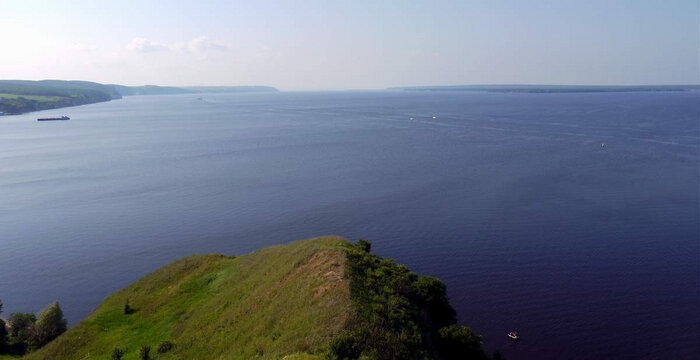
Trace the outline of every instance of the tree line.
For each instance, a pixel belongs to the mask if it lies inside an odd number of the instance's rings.
[[[5,354],[22,355],[28,352],[36,350],[42,347],[67,330],[67,322],[57,301],[45,308],[36,315],[33,313],[11,313],[6,322],[0,317],[0,354]],[[0,299],[0,314],[2,314],[2,308],[3,304]]]

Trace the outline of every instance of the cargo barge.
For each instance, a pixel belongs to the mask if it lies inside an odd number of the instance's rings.
[[[65,116],[57,117],[39,118],[38,117],[37,121],[51,121],[66,120],[70,120],[70,118],[69,117],[64,115]]]

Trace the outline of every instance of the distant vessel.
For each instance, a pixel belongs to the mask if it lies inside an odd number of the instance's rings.
[[[37,121],[49,121],[66,120],[70,120],[70,118],[69,117],[64,115],[65,116],[57,117],[39,118],[38,117]]]
[[[516,332],[509,332],[507,336],[512,339],[515,340],[519,340],[520,338],[518,333]]]

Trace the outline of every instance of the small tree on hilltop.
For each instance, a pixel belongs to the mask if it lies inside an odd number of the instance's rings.
[[[130,306],[129,299],[127,299],[124,306],[124,311],[123,309],[124,314],[129,315],[127,314],[132,314],[134,311],[132,307]]]
[[[118,348],[114,348],[111,359],[114,360],[121,360],[125,352],[123,349]]]
[[[160,343],[157,349],[157,352],[163,354],[161,353],[165,353],[173,349],[175,344],[169,341],[164,341]]]
[[[140,359],[143,360],[149,360],[150,358],[150,350],[151,350],[150,346],[144,345],[142,345],[140,349]]]
[[[46,308],[40,312],[36,324],[37,343],[41,347],[54,339],[67,330],[67,322],[59,305],[58,302],[54,302]]]
[[[358,249],[359,249],[367,253],[369,253],[371,249],[371,243],[368,241],[363,239],[359,239],[356,245]]]

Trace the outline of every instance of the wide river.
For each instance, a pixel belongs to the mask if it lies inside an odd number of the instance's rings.
[[[58,299],[72,325],[84,318],[108,295],[164,264],[193,253],[243,254],[273,244],[329,234],[370,240],[376,253],[443,280],[461,322],[483,335],[486,351],[501,350],[508,359],[691,359],[700,357],[699,191],[699,92],[545,94],[374,91],[357,92],[180,95],[130,97],[106,103],[0,118],[0,292],[5,316],[12,312],[35,312]],[[37,122],[37,117],[66,113],[71,121]],[[514,344],[505,335],[512,330],[520,331],[523,340]]]

